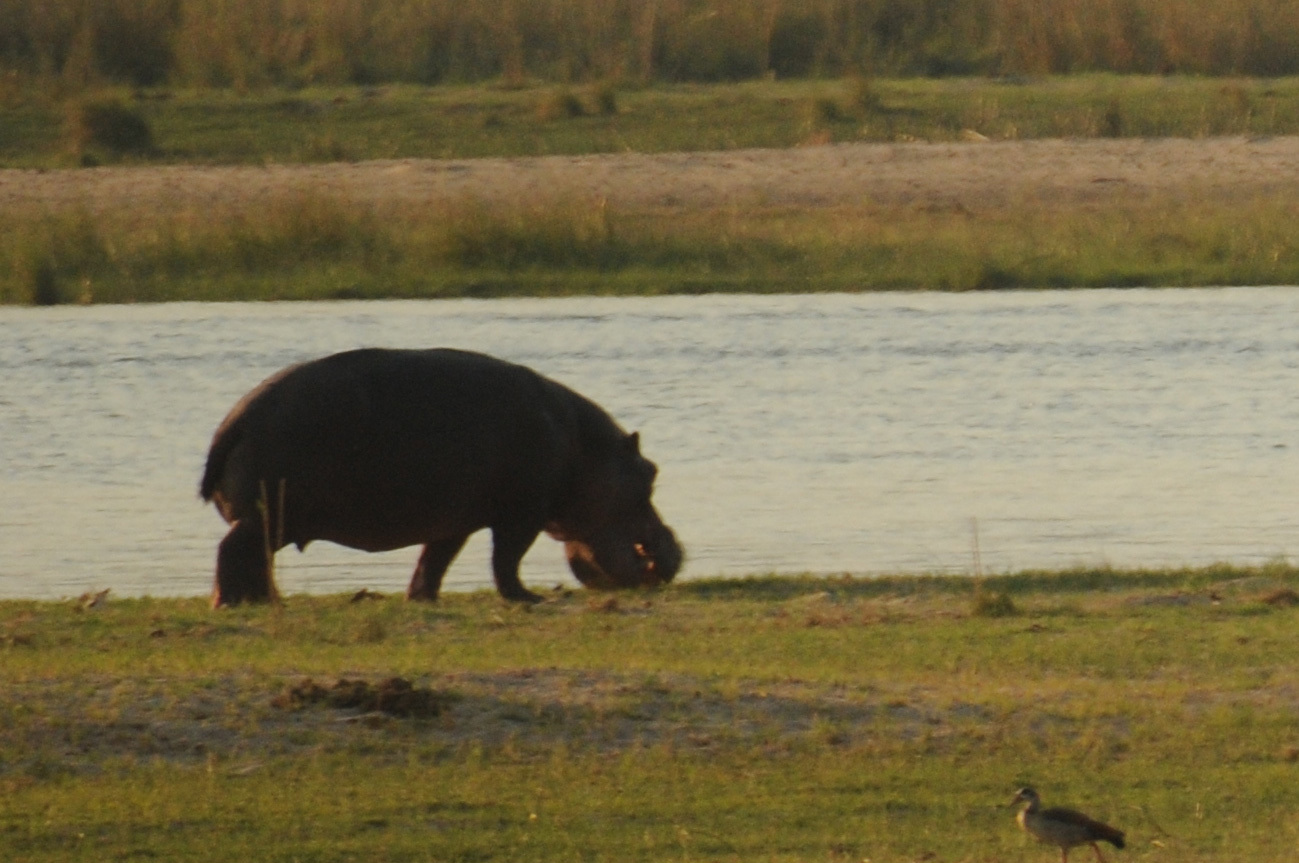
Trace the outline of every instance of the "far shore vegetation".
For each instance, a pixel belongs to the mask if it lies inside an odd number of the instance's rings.
[[[508,86],[499,81],[428,86],[406,84],[262,89],[247,93],[223,89],[107,85],[65,92],[32,85],[0,97],[0,168],[62,168],[99,165],[320,163],[407,158],[471,158],[776,148],[850,142],[964,142],[988,139],[1256,136],[1299,134],[1299,78],[1120,75],[1101,73],[1050,76],[891,78],[852,74],[840,78],[638,85],[615,81],[559,83],[539,79]]]
[[[1124,860],[1190,863],[1283,863],[1299,854],[1299,570],[1282,558],[1259,566],[1132,570],[1096,568],[983,576],[762,576],[684,581],[654,592],[602,593],[557,588],[537,607],[509,606],[490,592],[447,595],[432,605],[366,590],[353,595],[289,596],[283,606],[210,610],[203,598],[130,598],[91,593],[77,601],[0,601],[0,856],[7,860],[382,861],[878,861],[952,860],[1045,863],[1059,855],[1024,838],[1008,805],[1017,787],[1033,784],[1048,804],[1073,805],[1126,831]]]
[[[304,188],[285,188],[267,205],[188,211],[166,203],[134,211],[20,208],[0,212],[0,302],[9,304],[367,298],[423,298],[627,294],[1299,284],[1299,238],[1292,230],[1298,205],[1280,177],[1277,194],[1243,201],[1188,189],[1178,195],[1111,198],[1083,206],[1032,199],[1017,206],[932,208],[891,205],[774,207],[759,200],[723,210],[624,210],[569,195],[488,205],[480,201],[359,202]],[[238,95],[227,92],[127,91],[0,109],[0,161],[16,167],[345,161],[418,156],[458,157],[816,145],[841,141],[960,141],[978,138],[1255,135],[1299,133],[1299,79],[1199,79],[1091,75],[1007,82],[983,79],[842,80],[658,86],[641,89],[470,86],[371,90],[356,87]]]
[[[268,86],[297,87],[315,84],[456,83],[492,80],[695,82],[842,76],[855,73],[893,77],[970,75],[999,76],[1097,72],[1271,77],[1299,74],[1299,16],[1290,0],[93,0],[9,0],[0,6],[0,69],[9,71],[13,87],[34,79],[76,88],[104,80],[139,87],[168,85],[245,91]]]
[[[1242,203],[1167,196],[1081,207],[1038,201],[980,210],[893,205],[815,208],[755,206],[702,211],[656,210],[621,212],[601,201],[563,198],[487,207],[479,202],[369,204],[288,190],[269,205],[226,213],[162,207],[153,212],[91,214],[87,212],[0,214],[0,301],[48,305],[61,303],[474,297],[928,289],[957,291],[1023,288],[1299,284],[1299,237],[1291,230],[1299,203],[1281,196]]]
[[[1044,138],[1264,136],[1299,134],[1299,7],[1283,0],[823,0],[806,4],[773,0],[330,0],[15,0],[0,5],[0,167],[45,170],[124,165],[253,164],[794,147],[849,142],[970,141]],[[1027,201],[1014,212],[925,212],[898,207],[772,208],[759,202],[725,211],[612,211],[599,202],[558,198],[491,207],[470,199],[427,206],[358,204],[297,188],[259,211],[179,212],[166,205],[122,219],[116,214],[32,209],[0,212],[0,304],[36,303],[660,293],[1299,284],[1299,237],[1283,229],[1294,222],[1294,195],[1281,186],[1272,197],[1228,202],[1196,190],[1163,200],[1135,199],[1081,207]]]

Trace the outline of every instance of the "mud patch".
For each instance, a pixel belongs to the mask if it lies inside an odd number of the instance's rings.
[[[340,679],[330,686],[321,685],[311,678],[289,685],[272,699],[271,704],[276,708],[293,711],[314,707],[324,707],[338,709],[354,709],[369,713],[376,712],[403,718],[432,718],[440,715],[454,699],[452,695],[423,687],[416,687],[404,678],[391,677],[374,684],[364,680]]]
[[[1293,607],[1299,604],[1299,593],[1289,588],[1281,588],[1272,591],[1260,597],[1260,601],[1265,604],[1275,607]]]

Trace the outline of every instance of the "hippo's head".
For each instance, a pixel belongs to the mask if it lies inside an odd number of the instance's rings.
[[[597,589],[616,589],[666,584],[675,577],[684,556],[672,530],[663,523],[651,502],[656,466],[640,454],[638,433],[623,436],[603,453],[587,455],[563,515],[547,528],[550,534],[563,542],[571,571],[584,586]]]

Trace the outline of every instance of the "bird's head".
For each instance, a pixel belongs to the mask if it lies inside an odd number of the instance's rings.
[[[1031,787],[1026,786],[1019,789],[1016,794],[1010,805],[1015,806],[1021,803],[1026,803],[1031,806],[1037,804],[1040,800],[1038,793]]]

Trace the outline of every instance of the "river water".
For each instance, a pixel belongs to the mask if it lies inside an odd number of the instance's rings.
[[[769,572],[859,573],[986,572],[1079,565],[1152,566],[1269,560],[1296,549],[1295,500],[1299,495],[1299,403],[1294,394],[1299,359],[1299,292],[1291,288],[981,293],[215,304],[0,309],[0,598],[55,598],[110,587],[119,595],[202,595],[209,592],[214,551],[225,525],[195,494],[210,435],[236,398],[286,364],[356,346],[451,346],[483,351],[532,366],[589,396],[642,436],[642,449],[661,466],[656,504],[689,550],[682,578]],[[279,555],[279,585],[288,593],[403,589],[418,549],[371,555],[322,544]],[[523,563],[523,579],[534,588],[570,583],[559,545],[542,536]],[[448,589],[489,586],[487,538],[479,534],[448,573]]]

